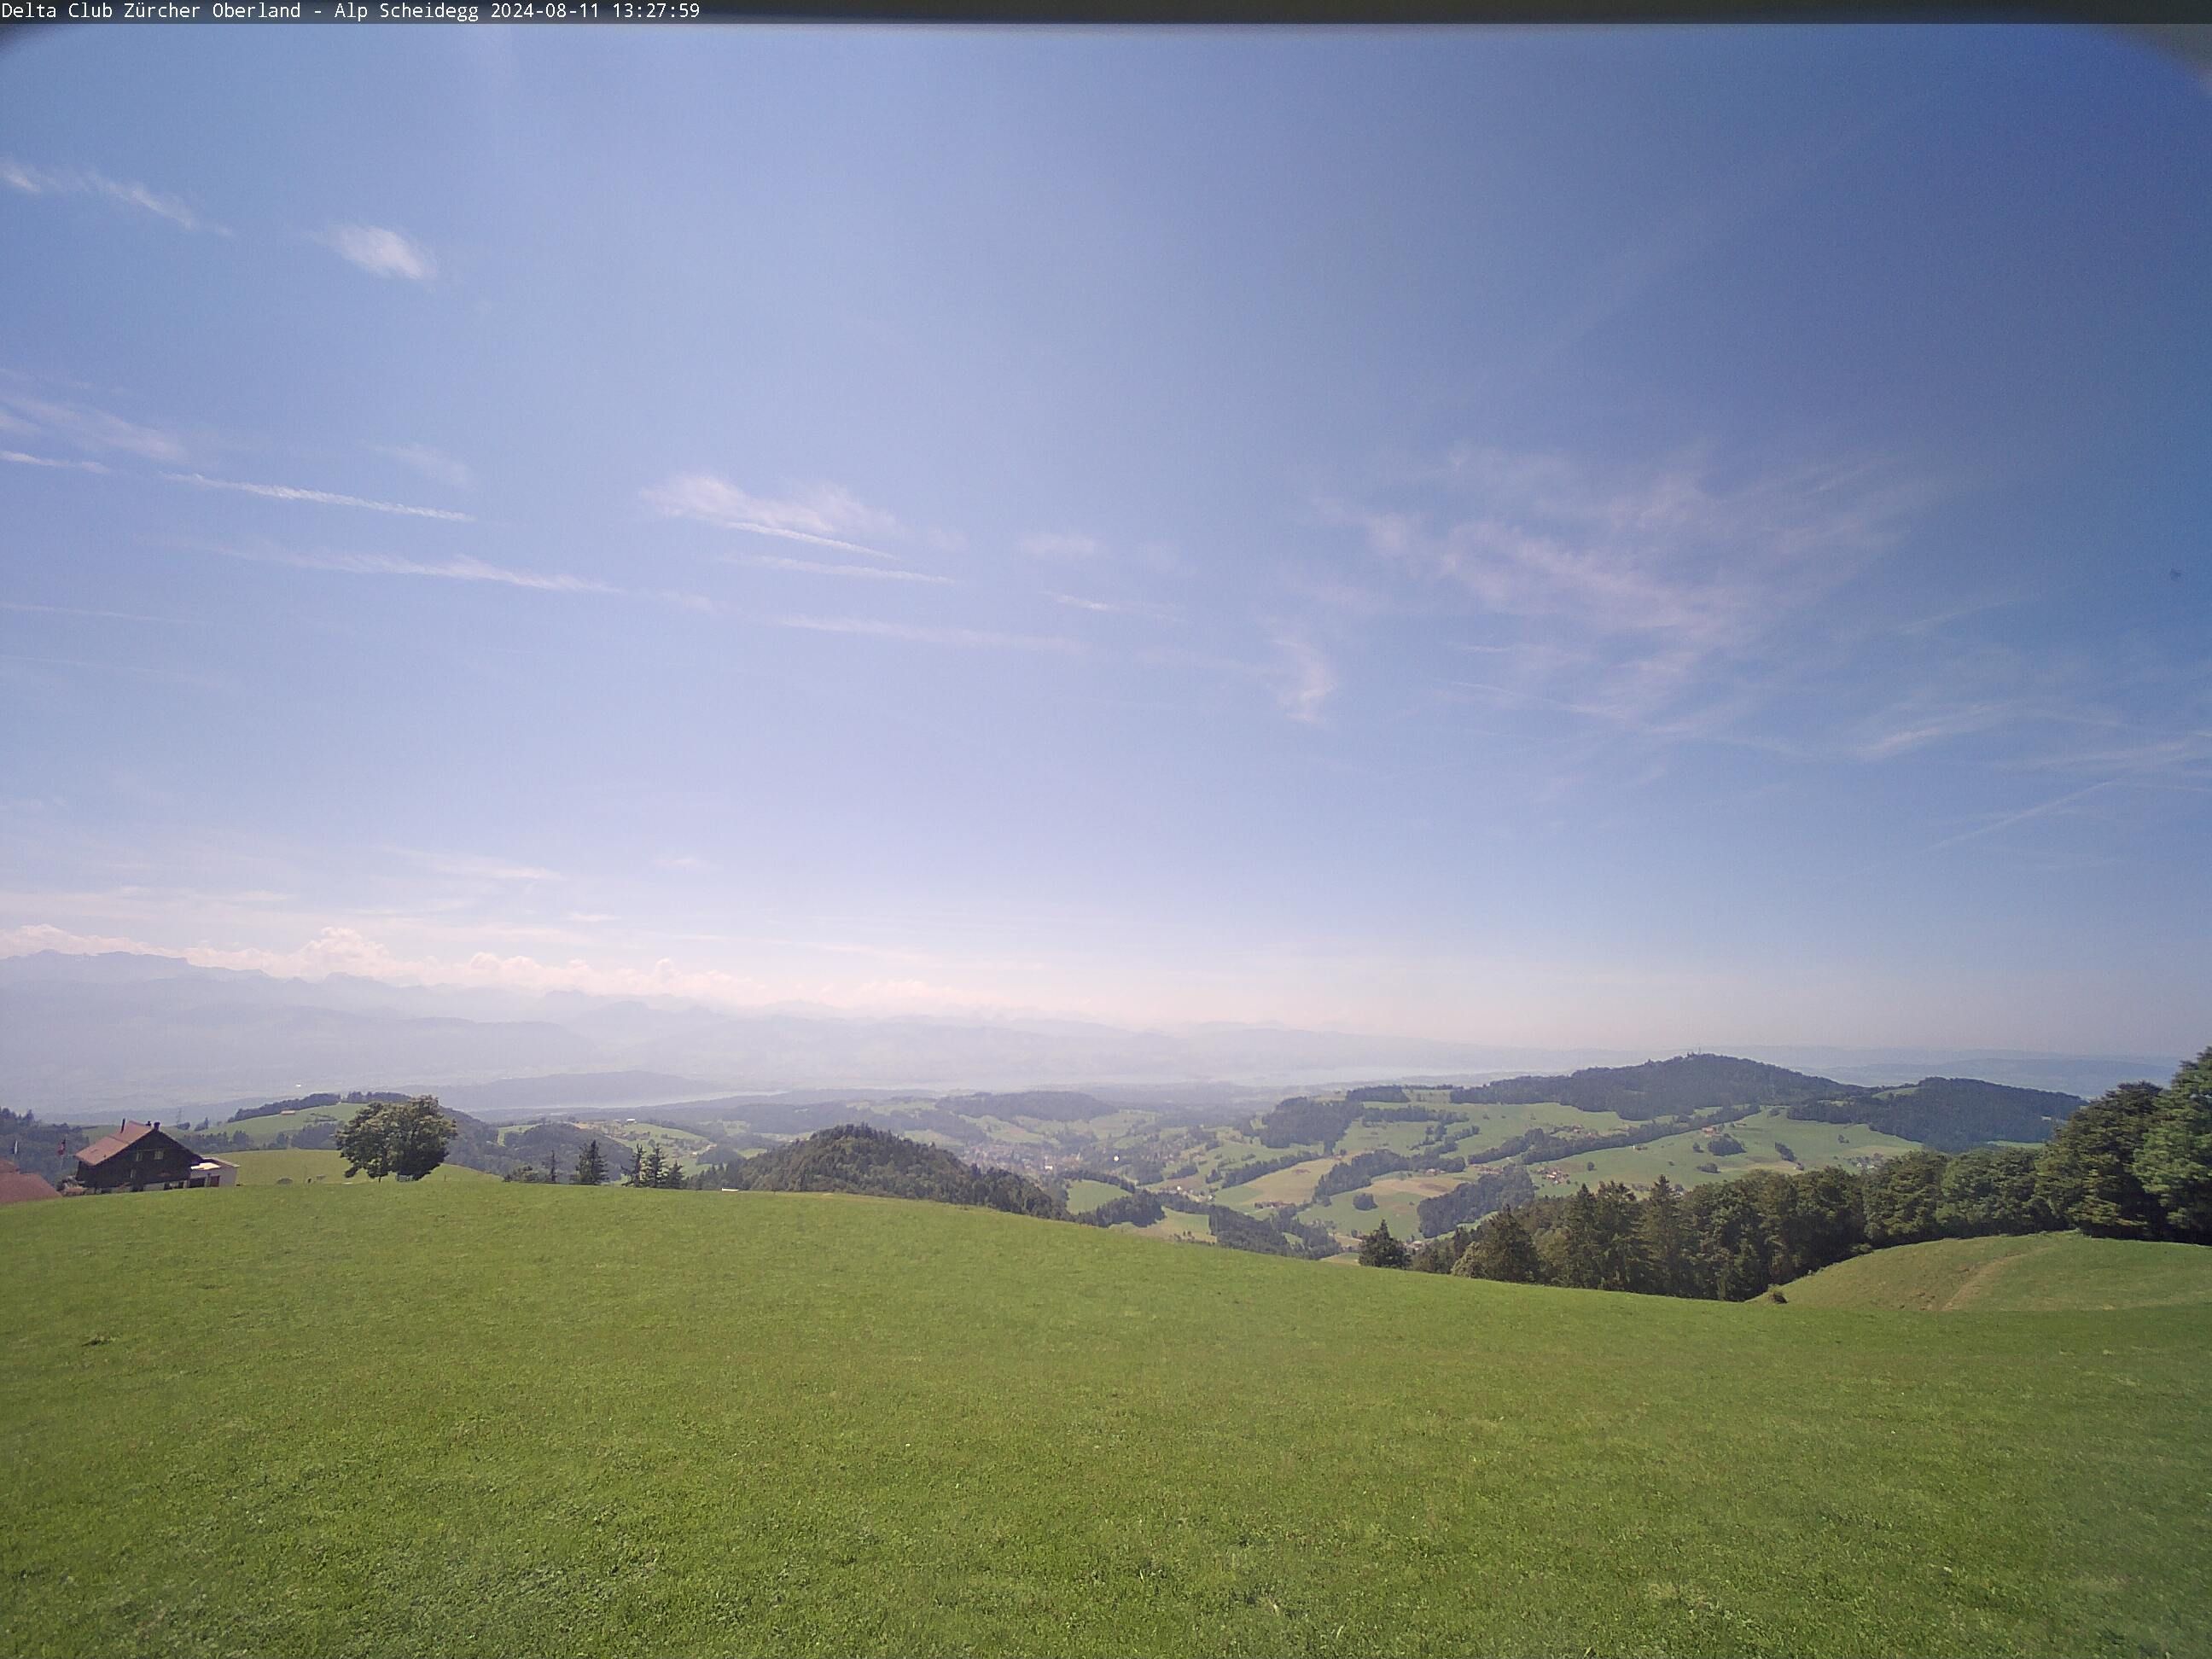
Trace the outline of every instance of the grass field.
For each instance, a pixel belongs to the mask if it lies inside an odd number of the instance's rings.
[[[1322,1175],[1340,1160],[1331,1158],[1311,1159],[1217,1193],[1216,1202],[1253,1212],[1264,1205],[1281,1202],[1308,1203]]]
[[[1648,1143],[1561,1158],[1542,1167],[1564,1170],[1571,1182],[1559,1190],[1571,1193],[1574,1183],[1614,1180],[1647,1188],[1662,1174],[1677,1185],[1694,1185],[1737,1177],[1759,1169],[1790,1173],[1914,1151],[1918,1145],[1857,1124],[1845,1126],[1796,1120],[1761,1113],[1724,1127],[1723,1131],[1744,1145],[1742,1153],[1717,1155],[1695,1151],[1710,1135],[1685,1133]],[[1782,1156],[1778,1146],[1785,1146],[1796,1156],[1795,1164]],[[1699,1171],[1698,1164],[1716,1163],[1718,1173]]]
[[[1067,1183],[1067,1206],[1072,1213],[1083,1214],[1125,1195],[1121,1189],[1109,1183],[1079,1178]]]
[[[1938,1242],[1877,1251],[1843,1262],[1784,1287],[1790,1306],[1908,1310],[1947,1312],[2040,1312],[2212,1305],[2212,1249],[2192,1245],[2094,1238],[2074,1232]]]
[[[1363,1190],[1376,1200],[1375,1208],[1362,1211],[1353,1206],[1354,1193],[1339,1194],[1319,1204],[1310,1205],[1298,1212],[1301,1219],[1324,1226],[1346,1237],[1371,1231],[1379,1220],[1388,1223],[1395,1237],[1404,1239],[1418,1237],[1417,1210],[1422,1200],[1448,1192],[1469,1177],[1462,1174],[1414,1175],[1400,1173],[1376,1177]]]
[[[40,1288],[0,1332],[0,1439],[12,1521],[0,1534],[0,1652],[48,1654],[929,1653],[1169,1654],[1758,1653],[2186,1654],[2212,1650],[2209,1306],[1951,1320],[1799,1305],[1767,1310],[1500,1285],[1192,1249],[991,1212],[835,1196],[602,1191],[452,1182],[337,1193],[323,1185],[25,1205],[0,1211],[12,1282]]]
[[[350,1182],[344,1182],[344,1159],[339,1152],[331,1150],[283,1149],[222,1154],[222,1160],[238,1165],[240,1186],[275,1185],[280,1182],[299,1184],[325,1182],[362,1188],[386,1183],[371,1182],[358,1176]],[[425,1179],[433,1182],[493,1182],[499,1179],[489,1172],[450,1164],[441,1164]]]

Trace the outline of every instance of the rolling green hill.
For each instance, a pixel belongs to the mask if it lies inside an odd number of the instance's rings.
[[[1880,1250],[1835,1265],[1787,1285],[1785,1293],[1791,1306],[1982,1312],[2100,1310],[2212,1304],[2212,1250],[2198,1245],[2089,1237],[2078,1233],[2048,1233],[2017,1237],[1942,1240]]]
[[[1488,1652],[2160,1654],[2212,1648],[2212,1535],[2202,1500],[2212,1468],[2212,1306],[1984,1319],[1717,1304],[1509,1286],[1187,1249],[981,1209],[811,1194],[584,1190],[459,1181],[336,1192],[325,1184],[66,1201],[0,1210],[11,1282],[40,1288],[0,1334],[0,1447],[16,1523],[0,1530],[0,1651],[55,1654],[753,1653],[1388,1654]]]

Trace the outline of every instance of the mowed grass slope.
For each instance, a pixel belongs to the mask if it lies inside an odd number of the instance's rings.
[[[0,1539],[0,1651],[42,1654],[919,1653],[1185,1654],[1749,1653],[2185,1654],[2212,1650],[2207,1307],[1971,1320],[1663,1301],[1349,1269],[1157,1243],[991,1212],[830,1195],[600,1191],[455,1182],[341,1194],[322,1185],[72,1200],[0,1210],[0,1243],[22,1296],[0,1337],[0,1443],[11,1517]]]
[[[1840,1263],[1785,1286],[1784,1293],[1791,1307],[1893,1309],[1947,1312],[2037,1312],[2212,1305],[2212,1249],[2195,1245],[2097,1238],[2070,1232],[1933,1242],[1875,1251]]]

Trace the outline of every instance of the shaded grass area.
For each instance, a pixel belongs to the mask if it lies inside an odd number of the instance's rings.
[[[1832,1267],[1788,1285],[1784,1292],[1791,1306],[1984,1312],[2096,1310],[2212,1304],[2212,1249],[2194,1245],[2099,1238],[2072,1232],[1934,1242],[1878,1250]]]
[[[0,1331],[0,1449],[15,1521],[0,1534],[0,1650],[32,1653],[2193,1653],[2212,1646],[2205,1366],[2212,1308],[1952,1321],[1794,1306],[1764,1318],[1727,1305],[1541,1290],[1190,1249],[986,1212],[830,1195],[611,1192],[452,1182],[338,1194],[323,1185],[17,1206],[0,1212],[0,1249],[40,1298]]]

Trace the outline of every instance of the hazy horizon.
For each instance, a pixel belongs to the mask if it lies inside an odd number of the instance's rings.
[[[924,1013],[1030,1012],[1146,1028],[1235,1023],[1519,1049],[1844,1048],[2191,1054],[2212,1008],[2212,663],[2204,649],[2212,418],[2212,99],[2185,68],[2114,33],[2016,27],[1237,33],[888,29],[49,31],[0,49],[0,237],[21,252],[0,318],[0,956],[125,951],[293,976]]]

